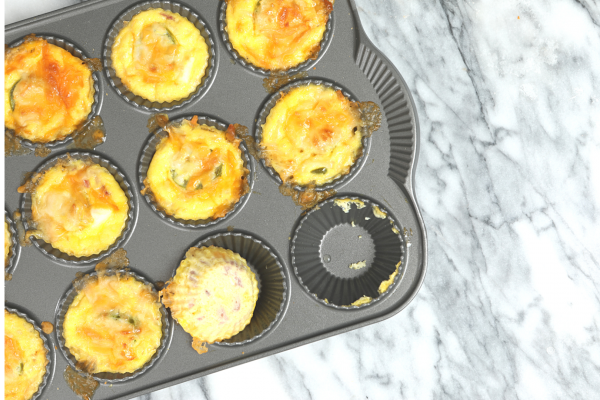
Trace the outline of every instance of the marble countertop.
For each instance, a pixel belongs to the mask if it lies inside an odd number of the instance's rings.
[[[556,0],[549,3],[523,0],[356,0],[364,27],[372,41],[391,59],[406,81],[414,97],[421,127],[421,144],[415,187],[429,236],[429,265],[425,282],[416,299],[403,312],[383,322],[146,395],[140,399],[162,400],[211,399],[406,399],[451,398],[534,399],[597,398],[600,387],[600,51],[600,2],[596,0]],[[27,0],[5,3],[5,19],[7,24],[78,2],[73,0]]]

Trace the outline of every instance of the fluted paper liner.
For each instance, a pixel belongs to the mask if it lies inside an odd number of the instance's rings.
[[[338,195],[321,203],[306,214],[298,223],[291,242],[291,256],[294,272],[303,288],[321,303],[339,309],[352,309],[366,307],[382,300],[395,289],[403,274],[407,250],[401,227],[388,210],[376,201],[362,197]],[[345,224],[362,228],[368,232],[373,243],[374,259],[364,267],[358,265],[348,266],[348,272],[343,274],[334,272],[325,266],[321,249],[324,240],[332,229]],[[342,254],[345,248],[338,248],[336,254]],[[356,265],[364,260],[355,260]],[[379,213],[374,207],[384,212]],[[353,273],[353,268],[359,268]]]
[[[27,139],[16,136],[13,130],[5,128],[11,135],[14,135],[20,140],[21,144],[29,148],[34,149],[41,145],[50,149],[54,149],[67,144],[72,141],[74,136],[87,128],[95,116],[99,115],[100,109],[100,104],[102,100],[101,80],[99,71],[92,71],[93,86],[94,90],[93,103],[90,112],[81,127],[62,139],[48,142],[33,142]],[[90,58],[86,52],[67,40],[61,37],[45,35],[36,35],[37,38],[41,38],[45,40],[49,43],[61,48],[67,51],[74,56],[83,60],[86,60]],[[17,41],[12,43],[9,47],[15,47],[23,43],[25,38],[22,38]]]
[[[118,16],[109,29],[105,39],[102,53],[104,70],[110,84],[125,101],[135,107],[148,111],[166,111],[180,108],[203,96],[208,92],[216,74],[217,64],[217,48],[208,25],[199,13],[189,7],[179,3],[168,1],[146,1],[137,4],[126,10]],[[124,22],[129,22],[134,16],[143,11],[159,8],[176,13],[189,20],[200,32],[208,47],[208,64],[200,83],[194,91],[184,98],[168,102],[154,102],[135,94],[128,89],[117,75],[112,65],[112,47],[117,36],[124,26]]]
[[[20,247],[17,236],[17,231],[14,223],[8,211],[5,209],[5,221],[7,222],[9,231],[11,235],[11,239],[10,250],[9,254],[8,261],[5,266],[5,274],[13,274],[16,268],[20,253]]]
[[[51,341],[36,323],[36,322],[26,314],[10,306],[5,305],[5,310],[13,314],[15,314],[29,322],[39,334],[43,342],[44,348],[46,351],[46,357],[48,361],[46,365],[46,372],[37,390],[29,400],[34,400],[39,399],[44,390],[52,379],[52,375],[55,366],[54,347]]]
[[[297,65],[286,70],[278,70],[272,71],[256,66],[241,56],[233,47],[229,39],[228,33],[226,29],[227,24],[226,17],[227,1],[220,0],[218,17],[219,27],[219,33],[225,47],[234,61],[249,70],[255,73],[267,76],[272,74],[283,73],[287,75],[292,75],[302,71],[305,71],[315,66],[325,54],[330,44],[333,37],[334,21],[334,14],[335,8],[329,15],[328,21],[320,44],[320,48],[315,59],[309,59],[304,62]]]
[[[241,153],[244,168],[248,171],[244,178],[249,186],[247,192],[241,196],[238,201],[225,216],[217,219],[189,220],[177,218],[166,213],[150,193],[143,195],[143,197],[154,212],[162,219],[177,226],[188,228],[201,228],[208,227],[229,219],[238,213],[245,205],[249,198],[254,180],[254,174],[253,167],[248,150],[243,140],[239,146]],[[150,164],[158,146],[163,138],[168,136],[167,130],[160,128],[155,132],[151,133],[142,150],[137,169],[138,173],[138,184],[141,190],[146,187],[144,182],[147,178],[147,174]],[[228,129],[229,124],[219,120],[205,116],[198,115],[197,123],[200,125],[204,124],[218,129],[224,132]],[[169,121],[169,124],[176,124],[186,119],[191,120],[194,116],[185,116]]]
[[[35,174],[45,172],[54,166],[60,161],[66,160],[70,157],[73,159],[90,160],[108,170],[113,176],[127,197],[129,207],[126,224],[121,234],[109,248],[95,255],[80,257],[73,256],[54,248],[51,244],[32,236],[31,241],[43,254],[55,261],[61,263],[66,263],[73,266],[87,266],[109,255],[117,249],[123,246],[133,230],[137,213],[135,199],[130,182],[127,178],[112,162],[96,153],[88,152],[76,152],[63,153],[48,160],[35,170]],[[22,194],[20,203],[24,227],[26,231],[34,228],[32,224],[32,199],[29,191]]]
[[[259,151],[260,161],[272,179],[276,181],[280,186],[283,182],[278,173],[273,168],[269,166],[269,162],[261,147],[263,127],[272,109],[277,103],[281,99],[282,95],[295,88],[312,84],[316,85],[320,85],[341,91],[344,96],[353,102],[358,102],[358,99],[345,88],[335,83],[318,78],[307,78],[289,83],[281,88],[267,99],[263,106],[255,123],[254,130],[254,137]],[[340,176],[332,181],[323,185],[316,186],[314,190],[323,191],[337,188],[348,182],[356,176],[364,164],[368,155],[371,140],[369,136],[362,135],[362,154],[357,158],[347,174]],[[293,189],[301,191],[307,188],[296,184]]]
[[[217,345],[240,345],[249,343],[263,337],[277,325],[283,312],[288,297],[287,290],[288,285],[283,264],[279,258],[264,241],[244,233],[236,232],[225,232],[212,235],[203,239],[192,247],[216,246],[230,250],[238,254],[246,260],[247,264],[255,274],[258,283],[259,293],[258,298],[251,321],[243,330],[231,338],[215,343]]]
[[[160,310],[162,317],[162,333],[160,345],[157,349],[152,358],[142,367],[134,372],[124,373],[113,373],[105,372],[90,374],[97,381],[105,384],[118,383],[130,380],[139,376],[153,367],[159,359],[161,359],[167,351],[167,346],[171,340],[173,332],[172,325],[165,307],[161,304]],[[71,285],[59,301],[55,318],[55,324],[56,334],[61,352],[66,359],[71,368],[81,373],[88,373],[77,367],[78,362],[68,349],[65,344],[63,325],[65,316],[70,306],[78,293],[77,285]],[[128,269],[116,269],[101,271],[107,276],[118,274],[131,276],[151,288],[156,295],[158,301],[158,293],[153,283],[148,280],[139,274]],[[93,278],[98,276],[98,271],[93,271],[81,278],[78,278],[77,283],[85,285],[85,279]]]

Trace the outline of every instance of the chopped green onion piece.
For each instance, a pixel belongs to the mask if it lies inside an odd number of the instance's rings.
[[[311,171],[311,173],[316,174],[325,174],[327,172],[327,168],[323,167],[322,168],[318,168]]]

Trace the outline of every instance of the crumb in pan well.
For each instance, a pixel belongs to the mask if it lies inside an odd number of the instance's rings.
[[[187,18],[167,10],[157,8],[140,12],[127,22],[118,34],[112,47],[111,61],[116,74],[131,92],[153,102],[170,102],[185,98],[195,91],[200,84],[208,66],[208,47],[204,38],[196,27]]]
[[[377,117],[381,118],[379,107],[369,102],[363,103],[352,102],[341,91],[320,84],[308,83],[291,89],[282,94],[270,111],[262,128],[261,139],[259,145],[259,155],[268,167],[273,168],[285,185],[307,187],[311,185],[319,187],[329,183],[349,173],[353,165],[363,155],[363,138],[371,135],[373,131],[378,129]]]
[[[333,10],[334,0],[228,0],[226,14],[226,28],[232,47],[246,60],[257,67],[269,70],[286,70],[296,66],[306,61],[317,57],[330,14]]]
[[[86,62],[74,56],[67,51],[31,34],[19,46],[5,49],[5,126],[14,131],[16,136],[38,143],[45,143],[62,139],[78,130],[85,122],[91,111],[94,100],[94,91],[92,74]]]
[[[214,246],[199,248],[190,248],[177,270],[175,276],[161,292],[163,304],[170,309],[173,317],[194,339],[196,349],[201,342],[212,343],[230,338],[244,329],[251,320],[258,296],[258,285],[255,275],[240,255],[232,251]]]
[[[5,336],[4,342],[5,360],[5,400],[26,400],[31,398],[37,391],[46,373],[46,367],[48,363],[47,352],[38,331],[27,321],[21,317],[5,310],[5,320],[4,324]]]
[[[37,174],[27,183],[19,188],[19,193],[30,192],[32,200],[32,223],[36,230],[26,233],[43,240],[62,252],[78,257],[97,254],[109,248],[118,238],[126,226],[129,208],[127,197],[111,173],[105,168],[89,160],[68,158],[59,162],[41,174]]]
[[[130,373],[142,368],[154,355],[160,345],[162,336],[162,317],[158,295],[151,286],[140,281],[128,273],[108,274],[100,271],[97,276],[86,276],[76,282],[77,294],[69,306],[64,318],[63,331],[65,345],[76,359],[78,368],[89,373],[109,372],[114,373]]]
[[[353,204],[357,206],[358,209],[362,209],[366,206],[364,202],[360,200],[356,199],[351,199],[348,198],[344,199],[336,199],[333,204],[343,209],[344,214],[345,213],[349,213]]]
[[[179,219],[194,220],[216,219],[226,216],[249,190],[248,176],[249,172],[244,166],[240,147],[241,140],[235,137],[233,125],[225,132],[210,126],[198,124],[196,115],[192,120],[184,120],[179,124],[169,124],[164,128],[168,133],[157,146],[148,170],[143,194],[151,193],[154,200],[165,213]]]

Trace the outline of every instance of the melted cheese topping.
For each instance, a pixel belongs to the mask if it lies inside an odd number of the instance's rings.
[[[132,18],[118,34],[113,44],[111,58],[116,74],[131,92],[151,101],[162,102],[170,102],[184,98],[195,91],[205,73],[208,63],[208,47],[199,30],[187,19],[176,13],[158,8],[141,12]]]
[[[32,216],[37,229],[33,235],[51,244],[55,248],[67,254],[79,257],[97,254],[110,247],[121,234],[126,225],[128,210],[127,197],[113,176],[103,167],[97,164],[71,159],[67,162],[58,164],[46,171],[37,184],[32,194]]]
[[[235,139],[232,133],[226,133],[206,125],[198,125],[196,116],[192,121],[185,120],[178,126],[167,126],[169,135],[160,142],[150,164],[146,181],[157,202],[166,213],[177,218],[189,220],[215,219],[225,216],[239,200],[247,188],[245,177],[247,171],[244,167],[239,139]]]
[[[11,239],[11,235],[8,224],[5,220],[5,236],[4,240],[5,248],[5,267],[9,262],[10,252],[12,245]]]
[[[61,139],[77,130],[85,121],[92,108],[94,92],[92,74],[84,62],[67,51],[38,38],[28,38],[20,46],[8,49],[5,54],[5,126],[15,131],[17,136],[35,142],[43,143]]]
[[[163,303],[171,309],[172,316],[179,322],[185,331],[198,341],[212,343],[230,338],[241,331],[251,320],[258,296],[258,288],[255,276],[242,257],[230,250],[213,247],[191,248],[177,270],[174,278],[162,292]]]
[[[101,275],[96,279],[90,279],[80,290],[66,312],[63,327],[63,334],[66,346],[79,363],[86,366],[87,372],[93,373],[106,372],[121,373],[134,372],[146,364],[152,357],[160,345],[162,334],[162,318],[157,294],[148,286],[129,275]]]
[[[280,176],[283,181],[304,186],[312,183],[322,185],[348,173],[351,167],[362,152],[362,138],[359,127],[361,123],[358,113],[350,101],[339,91],[319,85],[310,84],[293,89],[283,95],[272,109],[263,126],[261,144],[266,161]]]
[[[5,310],[4,320],[5,339],[4,343],[5,359],[5,400],[23,400],[30,399],[37,391],[45,376],[48,360],[42,339],[31,323],[20,317]]]
[[[315,58],[320,49],[320,45],[330,14],[333,9],[334,0],[228,0],[226,14],[227,25],[226,29],[233,48],[244,58],[256,66],[270,70],[285,70],[295,66],[311,58]]]

